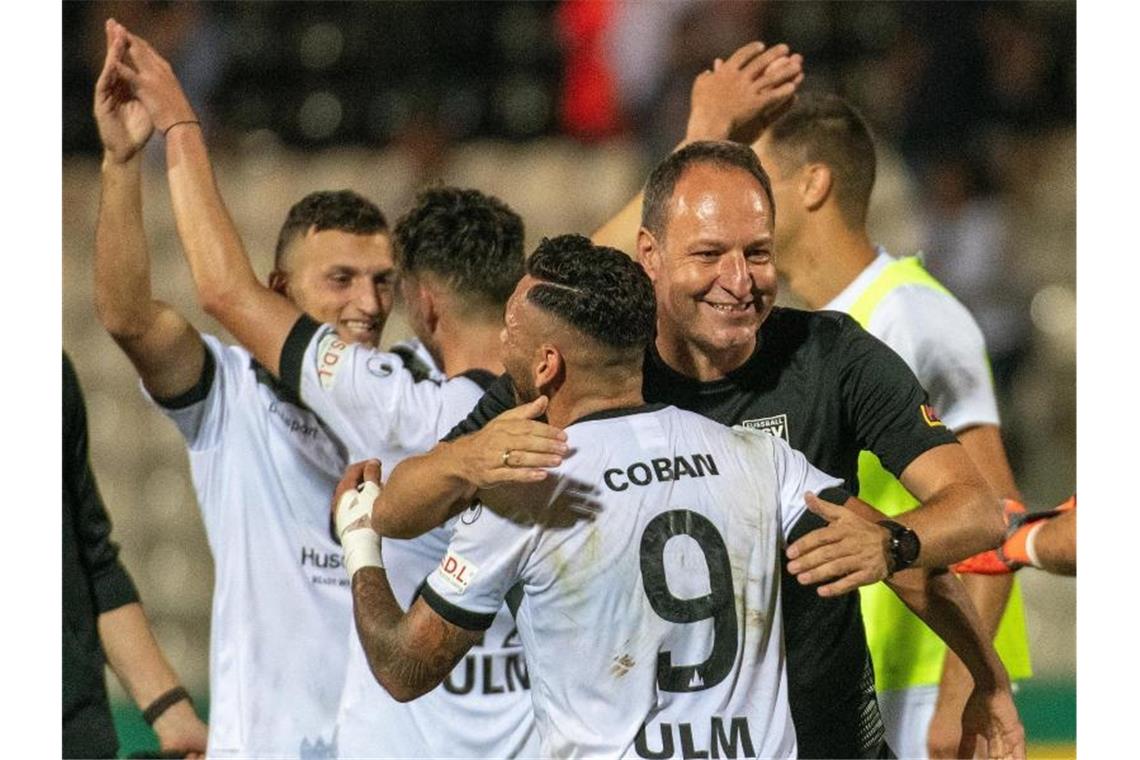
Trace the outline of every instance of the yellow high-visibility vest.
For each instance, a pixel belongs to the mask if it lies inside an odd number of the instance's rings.
[[[861,589],[861,607],[876,676],[876,689],[881,691],[940,683],[946,646],[923,622],[911,613],[893,592],[881,582]],[[924,269],[917,258],[909,257],[892,262],[858,298],[849,311],[850,315],[866,329],[875,310],[884,297],[896,288],[905,285],[918,285],[949,295],[948,291]],[[891,473],[884,469],[876,456],[868,451],[861,451],[858,462],[859,498],[892,517],[913,508],[919,503]],[[995,647],[1012,679],[1024,679],[1032,675],[1020,587],[1016,578],[995,639]]]

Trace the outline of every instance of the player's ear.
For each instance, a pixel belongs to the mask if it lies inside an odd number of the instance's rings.
[[[287,297],[288,277],[288,273],[279,269],[275,269],[270,272],[268,279],[268,285],[270,289],[282,295]]]
[[[809,164],[804,169],[804,174],[801,185],[801,196],[805,207],[812,211],[818,210],[827,200],[831,195],[833,187],[833,175],[830,167],[821,163]]]
[[[638,232],[636,249],[638,260],[652,281],[656,281],[661,265],[661,248],[652,233],[642,226]]]
[[[565,371],[565,361],[563,356],[556,346],[543,343],[538,350],[538,360],[533,369],[535,376],[535,386],[540,392],[548,396],[562,384]]]

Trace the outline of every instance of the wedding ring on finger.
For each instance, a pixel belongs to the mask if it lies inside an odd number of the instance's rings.
[[[507,467],[511,466],[508,460],[511,453],[511,450],[508,449],[503,452],[502,457],[502,466]]]

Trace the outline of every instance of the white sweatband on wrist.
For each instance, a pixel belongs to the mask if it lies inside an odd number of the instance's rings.
[[[1025,546],[1026,554],[1032,566],[1041,570],[1042,566],[1035,550],[1035,541],[1037,533],[1041,530],[1048,521],[1042,519],[1027,532]]]
[[[377,533],[370,528],[358,528],[346,532],[341,538],[343,548],[345,552],[345,565],[348,578],[352,579],[358,569],[365,567],[371,567],[384,568],[381,555],[381,540]]]
[[[365,515],[371,516],[373,504],[382,491],[378,485],[366,480],[353,490],[347,491],[342,495],[337,505],[335,519],[337,536],[343,543],[345,531],[349,525]]]

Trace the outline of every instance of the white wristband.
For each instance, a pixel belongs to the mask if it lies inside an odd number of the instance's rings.
[[[1032,566],[1041,570],[1042,566],[1035,550],[1035,541],[1037,533],[1043,528],[1047,520],[1041,520],[1029,530],[1026,536],[1026,542],[1025,546],[1026,554]]]
[[[345,552],[345,566],[350,581],[358,569],[365,567],[371,567],[384,568],[381,553],[381,540],[377,533],[369,528],[360,528],[346,532],[341,538],[343,548]]]

